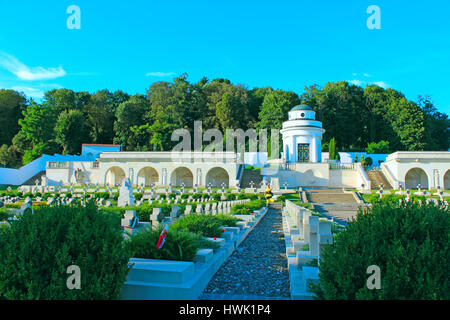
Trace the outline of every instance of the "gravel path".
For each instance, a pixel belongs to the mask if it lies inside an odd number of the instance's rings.
[[[285,297],[290,298],[290,288],[285,245],[282,224],[281,210],[271,208],[260,222],[240,245],[224,263],[208,284],[201,299],[209,299],[213,296],[219,297],[224,295],[231,296],[239,295],[244,296],[259,296],[279,298]]]

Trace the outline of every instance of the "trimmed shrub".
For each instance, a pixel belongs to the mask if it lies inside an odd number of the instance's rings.
[[[20,209],[21,205],[20,203],[6,203],[5,206],[5,208],[9,208]]]
[[[124,245],[123,238],[120,226],[112,223],[113,219],[109,214],[100,214],[95,205],[87,205],[86,207],[78,206],[51,207],[45,206],[36,208],[34,214],[27,213],[20,219],[12,224],[10,228],[3,229],[0,238],[0,297],[13,300],[22,299],[54,300],[59,299],[118,299],[127,274],[129,256]],[[77,265],[81,271],[81,290],[68,290],[66,283],[68,279],[67,268],[72,265]]]
[[[320,262],[320,285],[309,285],[319,299],[440,299],[446,300],[450,299],[450,233],[450,210],[431,205],[418,206],[414,204],[407,204],[400,206],[394,206],[384,203],[378,203],[365,211],[360,210],[355,220],[349,222],[348,227],[337,235],[333,244],[325,248],[322,254]],[[368,277],[367,268],[372,265],[380,266],[381,273],[381,290],[368,290],[366,283]]]
[[[200,193],[196,193],[192,195],[192,198],[196,200],[201,198],[202,196],[202,194]]]
[[[45,202],[48,198],[52,196],[51,193],[45,192],[47,193],[44,193],[42,197],[44,201],[45,199]]]
[[[250,214],[254,211],[266,206],[266,201],[264,200],[253,200],[243,204],[237,204],[233,206],[231,210],[231,214]]]
[[[165,243],[161,249],[155,248],[162,230],[162,226],[160,226],[156,229],[149,228],[141,231],[131,237],[130,241],[127,242],[127,246],[133,258],[159,259],[185,261],[193,261],[199,248],[217,248],[218,245],[206,240],[201,236],[191,232],[180,230],[170,227],[166,237]]]
[[[24,196],[21,197],[25,198],[28,197],[33,198],[34,196],[32,192],[28,192],[22,195]]]
[[[100,198],[102,198],[106,200],[110,198],[110,196],[109,192],[100,192]]]
[[[217,193],[214,193],[212,196],[215,201],[220,201],[221,197],[221,194]]]
[[[228,227],[235,227],[238,221],[241,221],[241,219],[238,219],[230,215],[226,214],[216,214],[218,215],[214,215],[213,217],[218,220],[221,226]]]
[[[141,200],[144,194],[142,193],[134,193],[134,196],[136,200]]]
[[[226,197],[228,201],[229,200],[236,200],[236,195],[231,193],[227,193]]]
[[[2,208],[4,207],[0,208],[0,221],[2,221],[7,220],[11,215],[12,217],[12,215],[11,211],[6,208]]]
[[[192,214],[179,219],[173,226],[174,229],[192,232],[207,237],[220,237],[222,233],[221,225],[221,221],[214,216],[210,215],[200,215]]]

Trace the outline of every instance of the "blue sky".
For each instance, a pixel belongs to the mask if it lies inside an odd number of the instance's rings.
[[[15,88],[36,97],[49,89],[62,87],[93,92],[105,88],[112,90],[121,89],[130,93],[144,93],[152,82],[170,79],[186,71],[190,80],[197,81],[203,76],[213,79],[219,77],[252,87],[270,86],[302,93],[304,86],[316,83],[322,85],[329,81],[347,80],[357,84],[375,83],[402,91],[410,99],[415,100],[418,95],[430,95],[440,111],[450,114],[450,89],[447,80],[450,70],[450,4],[448,0],[411,1],[397,0],[364,0],[290,1],[236,0],[148,1],[59,0],[25,1],[0,1],[0,88]],[[381,11],[381,30],[369,30],[365,24],[369,16],[366,12],[369,5],[378,5]],[[65,22],[71,15],[65,12],[70,5],[78,5],[81,11],[81,30],[69,30]]]

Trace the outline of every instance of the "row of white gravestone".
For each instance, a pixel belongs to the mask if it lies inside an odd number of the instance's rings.
[[[169,216],[166,218],[163,213],[161,208],[153,208],[152,213],[149,218],[151,227],[154,228],[158,227],[162,223],[172,223],[176,222],[178,218],[192,214],[213,214],[230,213],[232,206],[236,204],[241,204],[249,201],[247,199],[243,200],[227,201],[223,202],[207,203],[204,208],[202,204],[197,204],[194,213],[192,205],[186,205],[183,213],[178,206],[172,206]],[[146,227],[145,223],[140,223],[135,210],[126,210],[123,219],[121,219],[121,225],[127,233],[133,234],[141,225]]]
[[[319,219],[317,215],[312,215],[311,211],[303,207],[297,205],[288,200],[287,199],[285,208],[284,208],[286,215],[290,221],[290,225],[296,225],[299,232],[298,236],[300,240],[297,244],[301,246],[308,244],[309,246],[309,251],[304,251],[298,250],[296,253],[299,265],[304,265],[313,259],[320,260],[320,254],[324,247],[333,243],[333,237],[331,229],[331,221]]]

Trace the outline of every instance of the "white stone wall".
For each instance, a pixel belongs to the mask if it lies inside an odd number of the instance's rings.
[[[417,183],[421,183],[422,187],[425,187],[424,182],[419,179],[414,179],[414,175],[408,175],[410,181],[406,181],[407,175],[412,169],[421,169],[426,175],[426,180],[428,189],[435,189],[439,186],[446,189],[450,188],[449,181],[450,171],[450,152],[397,152],[388,156],[385,163],[383,165],[389,172],[392,176],[396,185],[401,184],[403,188],[408,185],[408,187],[413,186]],[[447,178],[447,187],[445,184],[445,178]]]
[[[206,187],[208,182],[220,184],[227,181],[227,187],[235,187],[237,182],[236,177],[238,164],[230,154],[214,159],[191,159],[187,160],[182,158],[171,159],[170,153],[140,152],[107,152],[100,155],[98,163],[98,168],[94,168],[92,162],[73,162],[69,163],[67,168],[55,169],[47,168],[47,174],[50,185],[69,185],[71,182],[76,183],[74,176],[74,172],[79,168],[84,172],[85,176],[83,183],[98,184],[102,186],[109,182],[110,185],[120,183],[125,178],[129,178],[134,186],[138,186],[145,182],[145,176],[150,177],[144,174],[146,168],[152,168],[157,174],[152,173],[152,183],[155,178],[157,186],[167,186],[170,182],[174,186],[182,182],[191,182],[186,184],[186,187],[191,187],[196,184],[200,187]],[[180,175],[180,171],[185,173]],[[180,168],[186,168],[181,171]],[[184,176],[187,172],[188,176]]]

